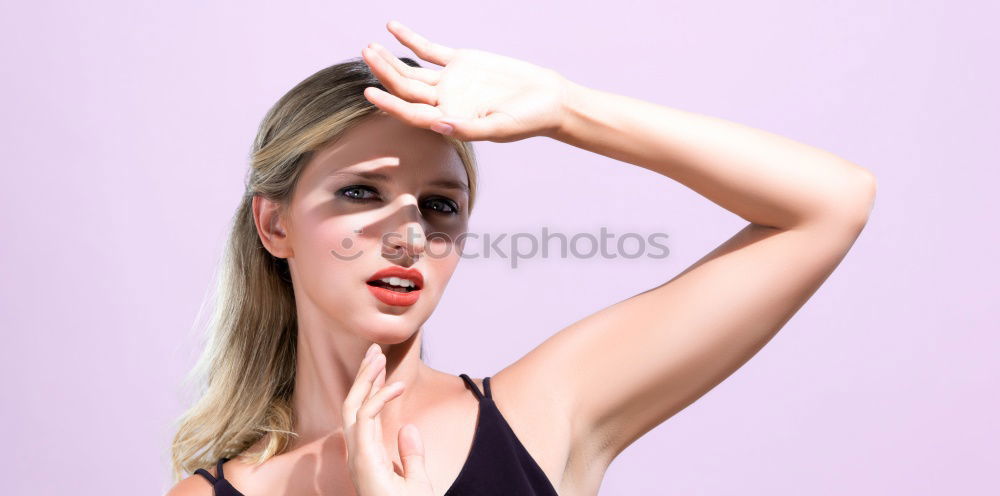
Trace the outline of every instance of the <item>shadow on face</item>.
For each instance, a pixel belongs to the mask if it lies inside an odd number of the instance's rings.
[[[468,177],[458,153],[444,138],[432,131],[413,127],[384,114],[374,114],[313,155],[302,172],[284,216],[289,265],[299,308],[369,340],[390,344],[407,340],[432,313],[457,265],[468,224]],[[418,270],[424,281],[415,304],[391,305],[374,296],[367,282],[377,271],[394,266]]]

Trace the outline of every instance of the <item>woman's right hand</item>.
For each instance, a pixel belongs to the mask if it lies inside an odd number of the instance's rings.
[[[454,48],[434,42],[396,21],[390,21],[386,27],[400,42],[425,61],[442,66],[441,70],[409,66],[384,47],[374,42],[361,51],[363,59],[388,92],[373,86],[365,89],[365,97],[383,111],[412,126],[429,129],[466,141],[485,140],[504,143],[536,136],[554,136],[565,121],[566,105],[571,83],[556,71],[521,60],[482,50]]]
[[[385,380],[385,356],[375,342],[369,349],[343,405],[344,430],[348,452],[348,464],[357,496],[430,496],[434,493],[424,465],[423,446],[418,429],[412,424],[405,425],[397,434],[399,455],[402,462],[402,475],[397,473],[383,446],[380,413],[385,404],[400,395],[405,385],[399,381],[382,388]]]

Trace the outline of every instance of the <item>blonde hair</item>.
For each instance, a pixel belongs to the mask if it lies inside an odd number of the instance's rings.
[[[360,57],[324,68],[297,84],[270,108],[261,123],[252,147],[245,192],[233,219],[231,230],[216,280],[215,307],[210,318],[205,349],[184,382],[186,387],[195,382],[197,401],[178,418],[171,449],[171,461],[174,483],[200,468],[212,469],[218,459],[243,454],[259,464],[287,450],[294,432],[291,396],[295,381],[297,326],[295,302],[286,260],[272,256],[261,244],[253,217],[252,200],[256,194],[287,205],[299,175],[313,153],[380,110],[364,98],[363,90],[370,85],[386,90]],[[477,180],[475,156],[471,144],[448,136],[441,136],[456,148],[468,175],[470,214],[474,202]],[[263,449],[253,453],[242,453],[264,438]],[[415,60],[403,57],[404,64],[421,67]]]

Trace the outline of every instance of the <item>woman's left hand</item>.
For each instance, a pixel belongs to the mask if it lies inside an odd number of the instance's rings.
[[[559,129],[563,119],[568,81],[555,71],[513,58],[475,49],[456,49],[432,42],[396,21],[390,21],[386,27],[397,39],[423,60],[442,66],[441,70],[409,66],[376,42],[361,51],[364,60],[389,93],[372,86],[365,89],[366,98],[383,111],[413,126],[430,129],[466,141],[486,140],[496,142],[511,142],[534,136],[550,136]]]
[[[380,412],[387,402],[399,396],[403,391],[403,382],[397,382],[384,387],[386,358],[377,344],[372,343],[343,404],[344,429],[348,452],[348,464],[356,494],[360,496],[433,496],[433,488],[426,471],[422,441],[417,427],[412,424],[405,425],[396,433],[402,474],[397,472],[383,445]]]

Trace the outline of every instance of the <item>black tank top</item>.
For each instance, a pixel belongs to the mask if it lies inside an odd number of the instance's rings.
[[[446,492],[444,496],[507,496],[511,495],[526,496],[559,496],[547,477],[513,432],[493,401],[489,377],[483,378],[483,394],[467,374],[459,375],[479,400],[478,416],[471,449],[456,479]],[[198,469],[194,472],[203,476],[213,485],[215,496],[244,496],[225,479],[222,465],[230,458],[221,458],[217,464],[218,479],[204,469]]]

